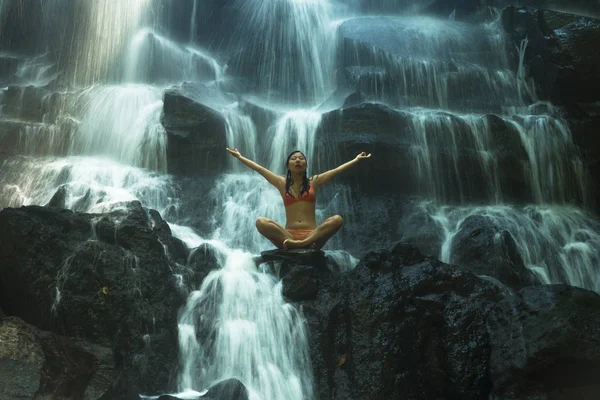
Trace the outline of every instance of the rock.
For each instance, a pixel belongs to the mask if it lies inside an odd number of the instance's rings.
[[[475,274],[490,276],[496,278],[509,287],[516,288],[533,285],[538,282],[534,275],[524,264],[519,252],[515,241],[510,233],[496,224],[493,219],[482,216],[469,216],[460,224],[460,228],[452,240],[450,250],[452,263],[468,269]]]
[[[564,285],[525,287],[519,292],[516,298],[507,298],[491,311],[489,319],[490,335],[492,346],[490,362],[490,370],[496,393],[502,398],[532,399],[537,398],[596,398],[600,393],[600,388],[597,383],[597,375],[600,370],[600,350],[595,339],[600,326],[597,316],[600,305],[600,297],[597,293]]]
[[[468,272],[421,255],[414,247],[399,243],[392,252],[369,253],[356,268],[333,280],[320,280],[316,299],[300,301],[310,329],[312,363],[319,398],[363,399],[368,398],[511,398],[528,399],[551,398],[561,391],[582,385],[595,395],[600,393],[598,386],[592,387],[600,366],[600,345],[595,339],[600,333],[600,296],[593,292],[565,286],[546,286],[526,287],[516,294],[504,291],[499,287]],[[575,366],[574,373],[567,373],[565,366]],[[563,377],[553,380],[562,373]]]
[[[595,103],[580,103],[575,107],[571,108],[565,113],[572,135],[573,141],[579,150],[585,171],[583,177],[587,188],[587,192],[585,196],[584,203],[588,208],[594,211],[596,215],[600,215],[600,135],[597,127],[600,126],[600,102]]]
[[[201,397],[202,399],[206,398],[212,400],[249,400],[249,395],[247,390],[243,383],[237,379],[232,378],[222,381],[211,387],[205,395]]]
[[[161,121],[168,135],[167,157],[169,173],[190,176],[215,175],[221,173],[225,168],[228,155],[225,150],[226,146],[226,131],[224,118],[218,111],[205,104],[195,101],[183,89],[170,89],[165,92],[164,99],[164,110]]]
[[[176,311],[184,301],[177,289],[176,275],[181,269],[167,254],[177,255],[177,241],[170,240],[163,224],[135,202],[120,210],[98,215],[80,214],[69,211],[35,206],[0,210],[0,224],[6,228],[0,234],[0,305],[10,315],[15,315],[42,329],[66,336],[80,338],[112,349],[118,370],[117,378],[110,383],[109,398],[128,399],[132,393],[164,392],[177,362],[177,348]],[[92,219],[100,221],[93,231]],[[178,258],[186,258],[183,253]]]
[[[520,0],[519,5],[535,7],[540,9],[556,11],[566,13],[570,13],[600,19],[600,4],[598,1],[580,0]],[[488,0],[488,3],[497,7],[506,7],[504,6],[514,5],[514,2],[510,0]]]
[[[489,201],[494,189],[491,185],[496,181],[506,199],[521,202],[532,201],[532,194],[528,186],[524,165],[529,160],[517,130],[498,116],[488,115],[475,120],[450,113],[438,111],[415,113],[397,110],[381,104],[365,103],[358,106],[330,112],[323,115],[317,134],[317,147],[327,154],[333,154],[331,165],[338,165],[364,151],[376,154],[380,162],[365,162],[351,174],[342,175],[339,179],[349,184],[358,182],[361,191],[377,194],[393,191],[394,195],[409,196],[426,194],[446,203],[462,203],[472,201]],[[486,157],[491,154],[498,166],[494,171],[488,168],[489,161]],[[487,135],[484,146],[487,155],[481,154],[481,135]]]
[[[205,277],[213,270],[220,268],[219,262],[217,258],[217,250],[209,244],[205,243],[197,247],[191,252],[187,262],[187,265],[190,271],[191,289],[199,289]]]
[[[324,252],[320,250],[308,249],[291,249],[289,250],[279,249],[278,249],[261,252],[262,262],[269,262],[276,261],[304,265],[312,265],[322,267],[326,261]]]
[[[346,86],[350,89],[362,92],[366,98],[400,107],[419,107],[465,111],[502,113],[505,107],[522,103],[516,81],[499,80],[490,70],[502,71],[510,75],[509,68],[501,54],[490,47],[489,34],[480,24],[461,24],[446,20],[435,20],[436,28],[435,34],[427,28],[427,19],[419,21],[413,18],[369,16],[349,19],[340,24],[339,33],[341,42],[338,62],[341,66],[337,87]]]
[[[50,200],[46,206],[51,208],[55,208],[62,209],[66,208],[66,200],[69,193],[68,187],[65,185],[61,185],[57,190]]]
[[[313,300],[317,295],[319,288],[319,277],[320,273],[317,268],[310,266],[296,266],[289,271],[282,279],[283,285],[283,295],[291,301],[296,301]]]
[[[579,102],[594,102],[600,100],[600,53],[589,50],[600,47],[600,21],[575,15],[523,7],[508,7],[503,11],[502,18],[505,30],[511,35],[517,47],[523,39],[527,38],[529,42],[525,56],[530,75],[535,81],[542,97],[560,105],[569,105]]]
[[[43,99],[46,93],[44,89],[32,86],[21,87],[15,86],[9,86],[4,92],[2,99],[2,113],[5,118],[8,118],[30,122],[36,122],[41,123],[46,107],[43,107]]]
[[[83,398],[98,399],[105,393],[115,378],[114,373],[115,368],[112,352],[107,348],[91,344],[81,340],[75,340],[38,329],[15,317],[10,317],[0,321],[0,338],[3,344],[0,354],[0,368],[12,366],[12,373],[0,373],[0,379],[13,375],[19,380],[6,382],[0,386],[0,392],[3,398],[19,398],[23,396],[39,398]]]
[[[14,317],[10,317],[0,320],[0,356],[0,398],[10,399],[19,398],[34,398],[40,384],[42,367],[45,362],[45,356],[42,347],[36,337],[37,329]]]
[[[360,258],[375,249],[390,248],[406,231],[401,228],[401,222],[408,209],[409,200],[402,192],[390,193],[378,193],[365,190],[361,180],[359,184],[355,183],[342,184],[333,182],[319,190],[323,191],[330,190],[334,193],[338,192],[343,195],[339,212],[344,218],[344,226],[335,236],[344,247],[350,249],[354,256]],[[367,165],[360,165],[353,173]]]
[[[432,256],[439,259],[441,256],[440,252],[444,241],[445,234],[442,227],[432,218],[426,208],[417,203],[410,202],[405,208],[399,223],[398,235],[401,241],[416,247],[421,253]]]
[[[259,99],[244,98],[240,105],[241,110],[247,114],[252,120],[256,128],[258,138],[268,138],[267,132],[279,117],[279,113],[275,110],[268,107],[260,103]]]
[[[244,384],[236,378],[229,379],[226,379],[213,385],[206,393],[196,398],[200,400],[248,400],[249,396],[248,392]],[[180,400],[180,398],[172,395],[160,395],[157,400]],[[185,398],[188,399],[187,395]]]

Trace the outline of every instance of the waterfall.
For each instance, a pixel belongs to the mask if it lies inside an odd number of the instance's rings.
[[[179,321],[180,344],[183,369],[179,380],[180,390],[209,387],[213,383],[232,377],[238,377],[248,388],[251,399],[302,399],[313,398],[310,360],[308,355],[307,336],[303,320],[296,308],[284,301],[281,292],[281,283],[277,283],[273,276],[257,270],[250,256],[234,250],[225,257],[225,265],[206,277],[198,291],[192,293]],[[201,343],[196,340],[198,335],[202,338]]]
[[[50,204],[80,212],[98,213],[112,210],[123,202],[137,200],[159,212],[192,253],[205,247],[214,252],[218,265],[197,288],[177,276],[178,288],[190,291],[178,320],[180,371],[176,389],[192,398],[224,379],[237,378],[248,388],[251,399],[315,399],[307,333],[301,309],[285,302],[276,270],[255,267],[252,257],[274,246],[255,229],[256,220],[263,216],[285,225],[285,212],[280,193],[261,176],[230,157],[218,173],[207,178],[168,175],[168,136],[161,122],[165,90],[202,87],[189,98],[215,111],[226,135],[215,139],[284,177],[286,156],[294,149],[307,155],[309,176],[335,166],[346,145],[402,147],[403,175],[414,178],[415,188],[380,188],[384,202],[359,192],[361,204],[353,204],[353,185],[332,184],[318,191],[317,221],[340,212],[356,230],[348,237],[343,230],[330,241],[325,252],[334,272],[346,272],[358,263],[354,249],[364,237],[370,211],[394,221],[409,217],[391,209],[405,192],[416,198],[415,215],[429,217],[441,236],[436,256],[451,264],[458,234],[470,217],[481,217],[500,232],[509,232],[524,263],[542,283],[566,283],[600,292],[597,270],[600,251],[600,224],[586,213],[587,192],[583,165],[566,122],[553,105],[539,100],[525,73],[526,40],[516,50],[521,58],[517,72],[509,60],[507,40],[499,20],[470,23],[418,15],[425,3],[415,0],[233,0],[229,2],[146,0],[43,1],[30,13],[21,12],[22,3],[0,1],[0,31],[9,21],[5,15],[22,18],[28,35],[0,40],[9,47],[0,54],[0,76],[7,85],[0,89],[0,143],[10,150],[0,149],[0,208]],[[347,126],[340,126],[340,143],[329,140],[324,111],[341,96],[358,92],[363,101],[398,119],[382,123],[390,138],[374,138],[379,121],[350,120],[358,128],[345,137]],[[212,7],[222,7],[223,20],[213,21],[201,14]],[[182,122],[194,134],[209,136],[194,118]],[[393,240],[411,239],[410,233],[393,226]],[[178,6],[182,24],[162,19]],[[182,190],[202,180],[210,181],[202,191]],[[202,212],[202,223],[188,223],[199,207]],[[218,39],[195,36],[214,28]],[[11,40],[24,50],[15,53]],[[382,162],[374,151],[372,163]],[[372,234],[382,241],[387,233]]]
[[[287,102],[315,104],[323,100],[334,88],[335,25],[331,19],[331,7],[328,0],[238,0],[236,5],[246,18],[235,30],[233,44],[238,50],[242,48],[244,57],[232,61],[230,67],[240,71],[252,78],[257,90],[270,99],[281,99]]]

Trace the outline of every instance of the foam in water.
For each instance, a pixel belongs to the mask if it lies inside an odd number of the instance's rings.
[[[0,207],[15,207],[34,204],[47,204],[61,186],[65,192],[63,207],[82,212],[100,212],[113,204],[125,201],[140,200],[145,206],[164,212],[177,202],[175,189],[169,177],[156,174],[149,171],[116,163],[108,159],[84,157],[73,157],[58,159],[39,159],[23,158],[6,160],[0,166]]]
[[[600,225],[588,214],[572,206],[553,206],[531,205],[520,208],[506,205],[470,207],[442,207],[426,205],[427,211],[440,226],[445,237],[441,248],[440,259],[448,263],[453,263],[453,241],[467,217],[483,216],[497,229],[508,231],[514,239],[524,263],[538,278],[543,284],[567,283],[571,285],[600,291],[600,280],[595,271],[600,259]]]
[[[191,294],[179,321],[182,371],[179,382],[180,390],[192,388],[206,388],[221,380],[237,376],[246,386],[252,399],[302,399],[313,398],[310,359],[308,354],[307,337],[303,319],[295,308],[284,301],[281,292],[281,285],[270,275],[258,272],[250,256],[235,250],[227,256],[223,268],[212,272],[205,278],[200,289]],[[199,342],[195,339],[198,335],[203,339]]]
[[[124,86],[103,86],[93,87],[81,93],[74,102],[74,107],[82,107],[75,111],[80,117],[80,122],[77,134],[72,138],[70,153],[74,155],[100,155],[111,158],[124,164],[157,170],[162,172],[166,171],[166,133],[160,121],[163,103],[161,91],[151,86],[139,85],[128,85]]]

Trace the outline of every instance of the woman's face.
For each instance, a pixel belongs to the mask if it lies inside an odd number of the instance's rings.
[[[290,157],[288,161],[288,169],[293,172],[303,172],[305,171],[307,167],[306,160],[303,154],[299,152],[294,152]]]

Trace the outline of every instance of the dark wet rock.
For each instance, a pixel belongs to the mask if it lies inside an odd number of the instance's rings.
[[[555,104],[570,105],[579,102],[594,102],[600,100],[600,53],[590,49],[597,49],[600,45],[600,20],[575,15],[525,7],[518,8],[510,6],[503,11],[502,18],[505,30],[511,35],[517,47],[526,37],[529,41],[525,55],[530,77],[534,79],[541,95]]]
[[[360,105],[324,114],[317,133],[317,144],[321,152],[332,156],[324,158],[331,160],[331,165],[317,166],[324,170],[353,158],[363,150],[377,156],[378,162],[364,161],[349,174],[342,175],[339,179],[349,184],[358,182],[361,190],[376,193],[393,191],[395,195],[408,196],[431,192],[433,186],[438,185],[436,196],[439,200],[447,203],[490,200],[491,186],[487,163],[483,157],[476,137],[481,137],[480,129],[489,129],[487,134],[490,139],[485,148],[494,158],[498,166],[496,170],[500,187],[507,199],[522,202],[531,201],[531,193],[528,187],[524,166],[528,159],[517,130],[499,117],[491,115],[485,117],[490,123],[484,125],[483,121],[470,121],[448,112],[432,112],[425,116],[397,110],[381,104],[365,103]],[[428,143],[428,162],[439,178],[436,183],[428,177],[419,177],[419,170],[422,175],[424,168],[419,168],[419,154],[424,154],[423,143]]]
[[[594,18],[600,18],[600,3],[596,0],[520,0],[518,4],[525,6],[530,6],[545,10],[550,10],[565,13],[572,13],[577,15],[586,16]],[[511,0],[488,0],[487,3],[497,7],[505,7],[516,4]]]
[[[42,88],[31,86],[22,87],[16,86],[10,86],[4,91],[4,95],[1,99],[2,109],[2,113],[5,118],[20,120],[31,122],[42,122],[43,115],[47,110],[47,105],[44,105],[44,101],[47,91]]]
[[[0,385],[0,393],[5,398],[19,398],[23,396],[39,398],[100,398],[107,390],[115,378],[115,364],[111,350],[107,348],[40,330],[15,317],[10,317],[0,321],[0,337],[3,344],[0,354],[0,368],[12,366],[12,374],[0,374],[1,380],[9,376],[16,378]]]
[[[194,229],[200,236],[205,237],[209,236],[214,229],[213,217],[217,211],[219,205],[215,199],[210,196],[210,192],[214,189],[215,181],[215,177],[186,177],[178,176],[173,178],[175,184],[178,188],[178,197],[182,203],[178,207],[171,210],[168,220],[179,225],[186,226]]]
[[[57,190],[50,200],[47,205],[48,207],[62,209],[66,208],[66,199],[68,195],[68,187],[64,185],[61,185]]]
[[[457,20],[466,20],[479,12],[481,0],[435,0],[422,11],[427,14],[443,18],[447,18],[451,16]]]
[[[192,250],[187,261],[187,266],[189,270],[192,288],[193,289],[199,288],[203,281],[210,272],[219,268],[220,266],[217,256],[217,250],[209,244],[205,243]]]
[[[33,398],[39,388],[41,377],[41,369],[46,360],[42,347],[36,337],[37,329],[17,318],[10,317],[0,320],[0,356],[0,398],[8,399],[23,398]]]
[[[279,116],[278,112],[261,104],[257,99],[244,98],[243,102],[241,104],[240,108],[251,118],[255,125],[257,132],[258,139],[269,137],[266,134],[269,129]]]
[[[236,378],[230,378],[222,381],[214,385],[203,395],[196,398],[199,400],[248,400],[249,396],[248,392],[244,384]],[[160,395],[157,400],[180,400],[180,398],[172,395]]]
[[[402,107],[418,107],[451,109],[462,111],[468,110],[478,112],[502,112],[503,108],[522,101],[514,85],[499,86],[490,84],[490,75],[486,70],[506,70],[504,61],[497,52],[492,52],[487,41],[489,34],[481,30],[481,24],[458,24],[460,30],[450,29],[435,40],[430,40],[425,28],[412,18],[367,16],[347,20],[339,26],[340,45],[339,56],[338,86],[362,92],[366,98]],[[448,28],[450,23],[446,21],[439,21],[441,31]]]
[[[288,250],[282,249],[275,249],[261,252],[262,262],[272,262],[274,261],[285,262],[308,265],[323,266],[326,261],[324,252],[320,250],[310,249],[292,249]]]
[[[324,170],[354,158],[358,154],[363,151],[376,154],[380,161],[375,163],[367,160],[353,170],[352,178],[347,174],[340,176],[341,180],[347,182],[350,178],[359,182],[362,190],[367,190],[372,193],[388,189],[393,181],[395,187],[410,188],[414,185],[409,174],[400,174],[396,171],[405,171],[411,169],[409,126],[410,122],[406,115],[381,104],[366,103],[358,106],[330,112],[323,115],[317,134],[317,147],[330,156],[322,157],[330,160],[332,164],[319,168]]]
[[[0,235],[0,304],[8,316],[17,316],[39,328],[70,337],[82,339],[112,349],[118,375],[106,396],[112,399],[124,399],[132,393],[140,393],[142,387],[147,392],[165,392],[177,362],[176,311],[182,303],[174,274],[178,272],[179,266],[167,257],[167,253],[177,256],[177,241],[169,241],[165,227],[135,201],[111,213],[95,215],[74,213],[70,211],[35,206],[0,210],[0,224],[5,228]],[[93,230],[93,220],[100,221]]]
[[[600,306],[600,298],[597,293],[564,285],[525,287],[513,298],[506,298],[490,311],[489,322],[492,349],[490,361],[490,371],[494,380],[495,392],[502,398],[512,398],[525,399],[546,398],[569,399],[574,398],[594,398],[600,396],[600,388],[597,383],[597,375],[600,370],[600,350],[596,339],[600,325],[598,318],[598,310]],[[586,394],[586,397],[579,397],[578,394]]]
[[[347,203],[341,202],[339,210],[333,212],[340,213],[344,219],[344,226],[333,238],[330,248],[349,248],[354,256],[361,258],[370,251],[379,250],[392,247],[399,238],[404,230],[400,229],[400,222],[407,210],[408,199],[401,193],[381,194],[364,190],[362,186],[355,183],[344,184],[330,183],[329,185],[320,189],[320,196],[327,190],[344,194],[347,199]],[[366,166],[359,165],[353,173]]]
[[[588,189],[586,196],[585,203],[588,207],[594,211],[596,215],[600,215],[600,133],[598,129],[600,125],[600,102],[584,104],[580,103],[575,107],[571,108],[566,114],[566,119],[569,125],[574,143],[578,147],[585,170],[585,174],[584,178]]]
[[[43,154],[48,154],[48,151],[44,149],[45,145],[40,139],[47,140],[47,137],[50,133],[50,126],[42,123],[27,122],[18,120],[2,120],[0,122],[0,154],[13,155],[18,154],[29,153],[26,155]],[[27,147],[24,144],[25,142],[29,142]]]
[[[249,396],[248,392],[246,388],[242,382],[237,379],[231,379],[222,381],[211,387],[205,395],[201,397],[202,399],[213,400],[248,400]]]
[[[399,244],[390,252],[370,253],[352,270],[333,280],[321,279],[315,300],[300,301],[310,329],[312,362],[319,398],[328,399],[401,398],[479,398],[534,399],[546,398],[573,387],[591,385],[600,370],[600,346],[595,338],[600,332],[600,296],[593,292],[565,286],[545,286],[527,287],[513,294],[464,270],[421,255],[415,248],[405,244]],[[573,373],[567,373],[567,365],[574,368]],[[591,387],[591,393],[598,394],[598,388]],[[562,378],[552,381],[561,374]]]
[[[357,106],[367,101],[366,100],[362,93],[347,86],[351,86],[347,81],[343,81],[344,77],[342,77],[342,82],[338,84],[338,89],[326,100],[318,107],[318,112],[324,113],[335,110]]]
[[[411,202],[406,207],[398,224],[399,225],[397,236],[402,241],[418,248],[421,253],[438,258],[442,257],[440,253],[445,235],[442,227],[431,216],[427,211],[427,208]]]
[[[476,275],[484,275],[494,277],[509,287],[516,288],[532,285],[538,282],[533,273],[525,266],[514,239],[510,233],[496,224],[491,218],[480,216],[469,216],[462,222],[458,231],[453,238],[450,250],[452,263],[468,269]]]
[[[315,299],[319,289],[319,277],[321,274],[316,267],[309,266],[297,266],[290,269],[288,273],[283,278],[283,295],[291,301],[299,301],[310,300]]]
[[[227,157],[226,146],[226,131],[224,118],[217,110],[206,104],[193,99],[194,95],[189,94],[187,90],[174,88],[166,91],[164,95],[164,109],[161,121],[168,135],[167,157],[169,173],[191,176],[213,175],[222,172],[226,164]]]

